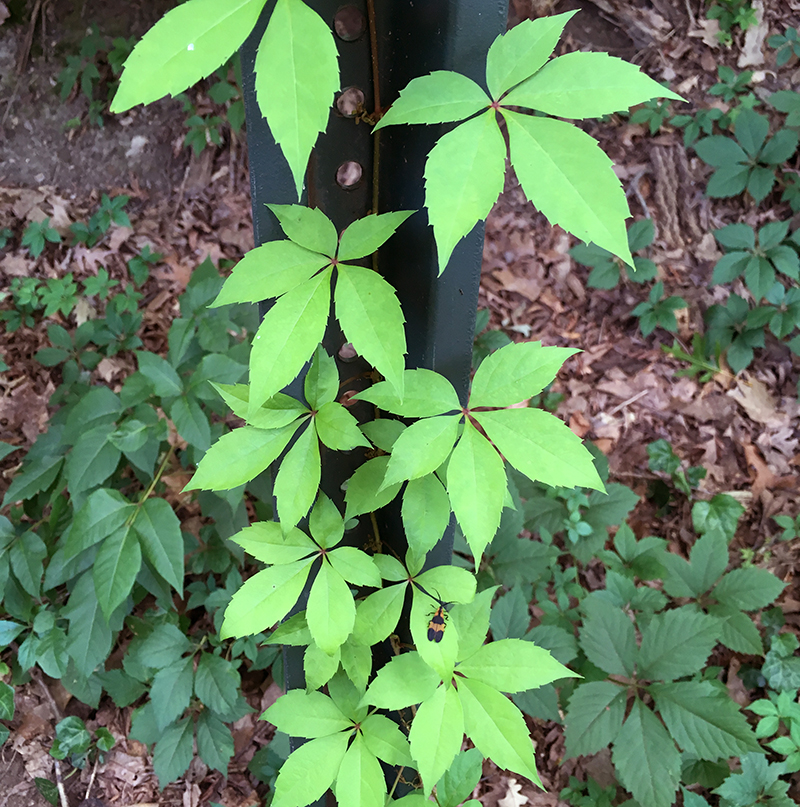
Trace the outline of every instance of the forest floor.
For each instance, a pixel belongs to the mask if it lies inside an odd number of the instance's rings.
[[[504,330],[511,337],[582,349],[569,360],[552,389],[564,396],[556,411],[577,434],[599,447],[609,460],[612,480],[626,484],[642,497],[629,522],[636,534],[666,537],[672,550],[686,555],[693,539],[689,499],[677,501],[665,515],[646,495],[658,476],[648,469],[647,445],[665,438],[685,464],[707,469],[699,495],[731,494],[747,509],[731,546],[732,553],[747,552],[788,584],[778,603],[795,632],[800,628],[800,541],[778,543],[774,515],[800,513],[800,359],[770,337],[748,370],[734,376],[725,365],[706,382],[675,374],[687,366],[663,351],[677,339],[688,350],[694,334],[703,332],[703,311],[721,300],[721,287],[709,287],[711,269],[720,252],[711,231],[735,220],[755,225],[786,217],[787,205],[749,207],[745,199],[709,200],[703,193],[709,170],[682,142],[682,132],[665,126],[653,137],[645,125],[617,116],[585,127],[614,161],[635,218],[652,218],[656,235],[647,257],[656,263],[667,294],[681,296],[689,305],[678,313],[677,335],[658,328],[645,338],[630,311],[647,297],[647,289],[624,279],[610,291],[586,287],[589,270],[569,257],[576,240],[537,214],[511,175],[487,222],[480,304],[491,312],[490,327]],[[112,277],[125,277],[125,261],[146,243],[165,256],[144,288],[142,337],[146,350],[165,352],[167,332],[192,271],[206,258],[238,260],[253,244],[246,142],[236,138],[195,158],[183,144],[183,116],[179,102],[163,101],[99,128],[62,129],[65,122],[81,111],[81,99],[60,102],[52,81],[64,62],[49,49],[31,58],[19,78],[15,67],[28,26],[0,26],[0,162],[0,225],[18,229],[45,216],[62,232],[94,211],[103,193],[128,195],[132,229],[117,226],[99,248],[75,247],[58,266],[19,247],[0,250],[0,288],[6,289],[14,277],[88,277],[104,266]],[[547,5],[554,12],[583,7],[559,46],[571,50],[590,47],[635,61],[656,80],[665,81],[691,105],[672,104],[674,112],[721,104],[707,94],[721,64],[754,71],[755,94],[796,86],[800,73],[796,60],[778,73],[764,37],[800,23],[800,3],[785,1],[781,11],[767,9],[755,35],[737,33],[730,49],[719,46],[707,21],[690,10],[697,2],[554,2]],[[249,715],[234,732],[237,753],[227,785],[200,764],[159,796],[143,746],[133,741],[99,775],[93,791],[114,803],[131,804],[121,794],[136,792],[140,807],[148,803],[190,807],[215,801],[227,807],[259,805],[262,789],[245,773],[244,750],[257,728]],[[57,317],[0,336],[0,349],[9,369],[0,375],[0,440],[28,446],[48,424],[48,401],[59,380],[32,358],[47,343],[46,325]],[[54,723],[49,700],[34,683],[20,690],[22,718],[0,755],[0,807],[46,804],[31,785],[31,775],[46,775],[47,760],[7,750],[50,746]],[[562,762],[561,727],[539,721],[537,761],[549,793],[524,789],[529,804],[554,806],[569,776],[588,769],[599,782],[611,767],[608,758]],[[141,33],[160,14],[140,3],[128,3],[130,19],[112,20],[99,3],[87,2],[81,21],[97,21],[106,33]],[[114,387],[135,368],[133,357],[121,354],[98,367],[98,379]],[[508,792],[505,779],[488,779],[479,798],[492,807]],[[51,5],[51,38],[67,26],[69,4]],[[513,0],[511,20],[530,14],[530,0]],[[18,462],[3,461],[0,485],[4,490]],[[56,681],[49,690],[63,710],[69,697]],[[123,726],[129,715],[105,716]]]

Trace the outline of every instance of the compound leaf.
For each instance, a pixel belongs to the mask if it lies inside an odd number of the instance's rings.
[[[215,0],[191,0],[166,13],[137,44],[125,63],[119,87],[110,106],[113,113],[121,113],[140,103],[148,104],[167,94],[176,95],[210,74],[227,60],[241,45],[257,21],[265,0],[237,0],[221,5]]]
[[[655,715],[637,697],[630,714],[621,729],[613,748],[612,759],[621,783],[631,792],[639,804],[645,804],[651,807],[671,807],[679,781],[681,766],[680,755],[667,731]]]
[[[439,274],[443,272],[457,243],[470,232],[478,221],[486,218],[503,187],[505,170],[506,146],[493,109],[462,124],[440,138],[428,156],[425,169],[425,203],[437,246]]]
[[[429,124],[459,121],[469,117],[488,107],[490,100],[480,86],[466,76],[450,71],[441,70],[413,79],[400,93],[399,97],[392,105],[372,131],[376,131],[385,126],[401,124]]]
[[[322,339],[330,311],[330,281],[332,270],[329,268],[282,296],[265,315],[253,341],[250,362],[250,384],[248,408],[248,420],[257,415],[260,407],[296,377]]]
[[[502,113],[508,124],[511,160],[526,196],[546,217],[552,225],[559,225],[587,243],[592,242],[618,256],[629,266],[634,266],[628,245],[625,220],[630,214],[622,187],[612,168],[611,161],[594,139],[573,125],[550,118],[528,116],[504,109]]]
[[[346,336],[356,351],[375,367],[394,387],[399,397],[403,398],[403,387],[406,346],[403,313],[393,287],[377,273],[368,268],[339,264],[335,293],[336,315]]]
[[[531,76],[545,64],[556,45],[566,24],[576,11],[531,20],[525,20],[506,33],[497,37],[492,44],[487,55],[486,72],[487,85],[494,100],[498,100],[505,92]]]
[[[325,21],[302,0],[278,0],[259,46],[255,62],[257,101],[275,140],[281,148],[291,170],[299,199],[302,193],[304,176],[309,156],[320,132],[326,129],[335,92],[339,89],[338,56],[331,29]]]
[[[683,100],[680,96],[666,89],[630,63],[602,52],[573,52],[551,60],[539,71],[509,93],[503,100],[504,104],[531,108],[560,118],[580,119],[596,117],[622,110],[657,97]]]
[[[668,681],[695,673],[702,669],[716,641],[717,623],[712,617],[684,606],[680,608],[654,615],[646,626],[642,627],[642,637],[639,654],[638,677]]]
[[[93,575],[97,597],[106,619],[110,619],[111,613],[126,599],[132,588],[141,566],[141,549],[135,533],[129,526],[122,526],[105,540],[97,554],[93,569]]]
[[[229,490],[250,481],[263,471],[280,455],[299,426],[299,421],[278,429],[266,430],[248,426],[238,428],[220,438],[203,457],[191,481],[188,485],[188,489],[218,490]]]
[[[361,733],[357,733],[342,760],[334,790],[338,804],[356,807],[380,807],[386,800],[386,783],[381,765],[376,757],[368,748]]]
[[[282,619],[296,603],[306,581],[313,561],[302,559],[292,563],[271,567],[258,573],[246,581],[233,596],[226,610],[220,633],[221,638],[239,637],[262,632]]]
[[[409,735],[412,755],[422,778],[425,795],[428,796],[436,782],[440,779],[460,750],[464,732],[464,720],[462,706],[458,694],[453,687],[439,686],[433,695],[420,705],[414,718]]]
[[[315,429],[309,424],[284,457],[276,476],[273,491],[276,499],[278,516],[283,530],[287,531],[296,525],[309,511],[315,500],[320,481],[321,469],[319,443]]]
[[[450,502],[444,487],[435,474],[429,474],[409,482],[403,495],[402,514],[403,525],[409,549],[420,556],[430,551],[442,537],[451,517]]]
[[[340,262],[358,259],[372,254],[391,237],[401,224],[416,211],[407,210],[381,214],[370,215],[357,220],[350,224],[340,237],[337,258]]]
[[[536,769],[533,748],[523,715],[511,701],[491,686],[465,677],[460,682],[458,693],[464,712],[464,723],[466,734],[485,757],[490,758],[499,768],[513,771],[542,786]]]
[[[323,562],[312,585],[307,604],[306,615],[309,629],[315,642],[321,650],[329,655],[337,651],[353,630],[356,609],[353,597],[347,584],[340,574],[327,562]]]
[[[727,695],[708,682],[688,682],[654,684],[648,689],[654,698],[656,706],[671,735],[684,751],[697,758],[712,761],[742,755],[750,751],[759,751],[759,745],[738,705]]]
[[[268,204],[266,205],[278,220],[286,236],[294,243],[306,249],[331,258],[336,254],[338,236],[335,226],[325,214],[318,208],[294,204],[288,205]]]
[[[458,430],[461,414],[449,416],[443,416],[419,420],[404,430],[394,443],[383,484],[384,486],[411,479],[417,479],[433,472],[445,461],[450,454],[458,436]]]
[[[576,487],[581,486],[603,491],[603,485],[593,462],[592,457],[579,438],[558,418],[543,410],[524,408],[471,413],[484,429],[490,439],[511,465],[533,481],[542,481],[554,486]]]
[[[225,282],[218,296],[209,307],[216,307],[236,303],[252,303],[278,297],[300,285],[330,263],[330,258],[304,248],[290,240],[267,242],[249,251],[235,267]]]
[[[542,346],[540,342],[510,343],[495,351],[484,360],[476,372],[472,384],[469,401],[470,408],[487,406],[494,407],[507,407],[538,394],[553,380],[566,359],[580,351],[574,349]]]
[[[399,395],[394,387],[387,382],[378,382],[356,396],[357,399],[370,402],[381,409],[406,418],[425,418],[447,413],[461,408],[457,393],[450,381],[443,376],[431,370],[421,369],[405,370],[403,374],[403,396]]]
[[[626,703],[626,690],[610,681],[595,681],[582,684],[573,692],[565,719],[566,727],[565,735],[567,756],[572,757],[594,754],[610,745],[616,740],[623,723]]]
[[[477,563],[487,545],[492,539],[499,525],[502,510],[505,502],[507,481],[503,462],[498,453],[470,422],[466,420],[463,433],[451,456],[447,471],[446,485],[452,508],[468,542]]]

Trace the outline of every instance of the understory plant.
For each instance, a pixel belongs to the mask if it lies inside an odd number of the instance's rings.
[[[718,766],[759,747],[743,716],[705,663],[717,641],[759,653],[761,636],[742,627],[747,614],[772,602],[782,587],[771,575],[726,573],[730,520],[719,502],[698,503],[697,541],[686,567],[671,560],[664,541],[620,526],[609,551],[607,526],[621,523],[637,499],[625,486],[606,484],[607,468],[558,417],[533,405],[575,350],[527,342],[485,351],[464,401],[448,379],[426,367],[407,367],[404,315],[394,289],[382,275],[379,248],[389,240],[401,250],[404,222],[422,211],[377,211],[351,222],[340,233],[323,210],[300,204],[269,205],[286,237],[262,244],[247,255],[224,282],[208,262],[195,271],[169,333],[166,358],[140,349],[136,367],[118,392],[99,385],[54,330],[54,365],[76,361],[59,394],[62,407],[27,456],[5,497],[13,518],[0,521],[4,619],[0,637],[16,651],[17,681],[35,664],[91,706],[106,691],[118,706],[134,705],[131,736],[151,746],[161,787],[187,770],[195,747],[207,765],[224,771],[234,749],[228,726],[251,709],[241,692],[241,671],[267,668],[282,679],[276,645],[302,648],[305,686],[284,694],[262,715],[282,733],[307,740],[288,755],[256,760],[250,769],[272,782],[275,807],[303,807],[331,790],[347,807],[424,806],[432,793],[440,807],[453,807],[471,796],[484,759],[541,785],[525,714],[566,721],[568,753],[582,754],[613,743],[617,777],[641,804],[670,807],[681,780],[681,763]],[[522,23],[491,44],[483,84],[452,71],[438,71],[413,79],[374,126],[459,123],[435,142],[424,171],[425,205],[442,274],[455,248],[497,201],[509,155],[525,194],[550,220],[634,266],[626,228],[627,202],[607,156],[572,120],[600,116],[660,97],[681,100],[632,66],[605,54],[575,53],[549,58],[572,12]],[[301,0],[276,0],[258,50],[255,81],[258,104],[287,162],[300,201],[310,152],[327,124],[340,77],[331,26]],[[117,112],[179,92],[223,65],[251,32],[266,0],[189,0],[169,12],[132,50],[111,108]],[[373,368],[356,392],[321,342],[333,319],[349,344]],[[349,528],[393,503],[404,534],[353,546]],[[342,490],[324,483],[323,459],[333,451],[363,459]],[[453,565],[432,566],[426,561],[453,523],[458,553]],[[579,576],[597,553],[605,567],[605,587],[588,595]],[[183,530],[174,509],[190,506],[202,526]],[[124,629],[121,667],[105,662]],[[253,303],[274,301],[258,326]],[[532,596],[544,617],[529,631]],[[663,578],[666,594],[645,584]],[[520,534],[535,525],[541,541]],[[185,635],[191,618],[203,628]],[[184,571],[196,577],[184,591]]]

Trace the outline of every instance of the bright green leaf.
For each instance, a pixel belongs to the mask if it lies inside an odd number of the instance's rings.
[[[409,482],[403,495],[402,512],[403,526],[409,548],[420,556],[428,553],[442,537],[451,517],[450,501],[443,485],[434,474],[429,474]]]
[[[414,480],[434,472],[449,456],[458,437],[459,422],[462,416],[460,414],[419,420],[403,431],[394,444],[383,484],[385,486],[411,479]]]
[[[429,155],[425,167],[425,203],[437,246],[439,274],[444,271],[458,242],[471,231],[478,221],[486,218],[503,187],[505,170],[506,146],[493,109],[462,124],[440,138]]]
[[[403,396],[399,396],[393,386],[387,382],[380,382],[359,393],[355,397],[372,403],[379,408],[397,415],[408,418],[420,418],[434,416],[460,410],[461,406],[456,392],[452,384],[443,376],[431,370],[421,369],[405,370],[403,386],[404,390]]]
[[[348,261],[358,259],[372,254],[391,237],[402,223],[415,212],[406,210],[382,214],[370,215],[357,220],[348,226],[341,236],[337,256],[338,261]]]
[[[546,63],[557,43],[566,24],[576,11],[524,21],[509,31],[495,39],[490,48],[487,56],[486,79],[492,97],[497,100],[510,89],[531,76]]]
[[[627,265],[634,266],[628,246],[625,219],[630,215],[626,199],[620,183],[613,171],[611,161],[590,136],[571,124],[549,118],[527,116],[504,109],[503,114],[508,124],[511,160],[526,196],[546,217],[552,225],[559,225],[587,243],[592,242],[619,256]]]
[[[380,456],[369,460],[360,466],[348,481],[345,497],[346,505],[345,521],[364,513],[374,512],[392,501],[401,487],[400,483],[384,488],[382,484],[390,457]]]
[[[148,104],[168,94],[173,96],[190,87],[222,65],[241,45],[257,21],[265,0],[235,0],[222,6],[215,0],[191,0],[167,12],[137,44],[125,63],[119,87],[111,105],[111,112],[118,114],[138,104]]]
[[[339,74],[336,49],[331,28],[321,17],[301,0],[278,0],[258,48],[255,64],[256,79],[255,85],[258,104],[269,125],[272,135],[281,148],[293,175],[298,197],[302,194],[304,177],[309,156],[320,132],[326,129],[335,92],[339,89]]]
[[[414,79],[401,91],[398,98],[375,127],[374,132],[385,126],[403,124],[428,124],[452,122],[465,119],[488,107],[490,100],[480,86],[467,77],[455,72],[440,70]]]
[[[369,443],[363,436],[357,421],[343,405],[335,401],[331,401],[322,405],[315,416],[314,421],[317,433],[321,442],[330,449],[337,451],[345,451],[360,446],[369,447]]]
[[[316,497],[320,482],[321,466],[319,447],[316,431],[309,424],[299,436],[282,461],[274,482],[273,492],[276,499],[278,516],[283,530],[288,531],[307,515]]]
[[[347,338],[357,352],[385,376],[402,399],[406,346],[403,314],[393,287],[373,270],[357,266],[339,265],[335,293],[336,316]]]
[[[226,280],[219,294],[210,307],[216,307],[236,303],[251,303],[278,297],[290,291],[309,279],[318,271],[330,263],[330,258],[304,248],[289,240],[268,242],[248,252]]]
[[[332,654],[342,645],[352,631],[355,619],[355,606],[352,595],[347,584],[340,574],[328,562],[323,562],[311,587],[306,610],[306,616],[310,632],[315,642],[325,653]]]
[[[296,422],[278,429],[270,430],[259,429],[251,426],[240,427],[223,436],[205,453],[187,489],[226,490],[238,487],[253,479],[266,469],[282,452],[300,424]]]
[[[680,96],[666,89],[641,71],[637,66],[603,52],[582,52],[576,51],[553,59],[534,75],[509,93],[503,100],[504,105],[532,108],[561,118],[580,119],[598,117],[628,108],[654,98],[668,98],[679,101],[683,100]]]
[[[603,485],[590,454],[581,441],[561,420],[547,412],[538,409],[525,408],[471,413],[510,464],[533,481],[545,481],[548,485],[570,487],[583,486],[603,491]]]
[[[321,341],[326,327],[330,308],[330,282],[332,270],[329,268],[282,296],[265,315],[253,341],[250,362],[250,383],[248,414],[248,420],[256,416],[261,405],[295,378]]]
[[[489,442],[467,420],[463,433],[452,454],[447,471],[447,489],[452,508],[469,544],[477,563],[487,545],[492,539],[498,527],[505,500],[507,482],[503,461]]]

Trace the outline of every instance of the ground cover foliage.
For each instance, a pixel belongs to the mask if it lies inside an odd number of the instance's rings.
[[[335,708],[312,692],[277,700],[266,716],[276,726],[328,749],[347,748],[353,720],[366,728],[350,742],[349,764],[369,765],[377,743],[398,764],[411,764],[393,730],[359,704],[340,668],[363,689],[369,678],[362,648],[392,632],[392,612],[406,592],[405,573],[387,561],[377,569],[388,583],[355,611],[351,643],[318,613],[289,619],[275,634],[228,638],[238,630],[222,625],[226,607],[242,584],[283,565],[306,571],[320,546],[331,558],[325,586],[336,578],[367,586],[376,572],[355,556],[333,561],[347,518],[362,516],[411,478],[402,495],[411,515],[415,496],[440,503],[449,493],[433,472],[453,447],[451,391],[439,395],[450,407],[437,411],[430,388],[422,387],[428,409],[412,413],[443,437],[440,462],[427,470],[412,451],[403,455],[402,425],[355,433],[334,391],[329,358],[317,350],[303,402],[255,408],[239,386],[249,362],[245,332],[256,333],[255,315],[247,307],[207,306],[228,301],[221,274],[209,260],[194,269],[158,350],[144,350],[141,289],[161,259],[153,244],[133,250],[114,278],[98,269],[76,279],[65,275],[13,289],[6,330],[47,334],[37,358],[56,381],[48,430],[27,453],[6,496],[3,641],[9,645],[3,715],[14,733],[14,691],[24,692],[27,669],[40,670],[90,708],[115,707],[133,719],[113,740],[147,744],[161,785],[181,776],[196,752],[209,769],[225,770],[235,753],[236,728],[254,719],[253,705],[269,706],[247,684],[267,670],[280,683],[282,666],[273,643],[310,645],[306,665],[310,691],[326,684]],[[458,666],[484,699],[488,684],[512,695],[538,742],[537,761],[545,783],[562,782],[569,802],[622,804],[630,793],[642,804],[790,803],[788,773],[797,769],[797,645],[782,579],[761,545],[743,544],[736,531],[745,511],[711,463],[687,464],[664,439],[641,442],[649,490],[610,481],[608,464],[596,450],[593,470],[608,492],[549,487],[511,469],[504,483],[515,509],[500,504],[498,529],[463,518],[455,565],[478,573],[473,612],[452,609],[442,645],[458,633],[461,620],[486,622],[495,645],[526,653],[542,647],[581,676],[533,688],[515,681],[480,680],[480,664]],[[263,523],[241,531],[254,517],[269,518],[271,493],[262,483],[227,479],[195,497],[190,524],[177,519],[188,498],[178,493],[215,440],[251,427],[282,432],[278,445],[291,427],[302,430],[304,458],[318,445],[357,446],[368,438],[380,451],[381,479],[349,490],[344,516],[321,498],[313,509],[309,532],[292,528],[285,537]],[[753,369],[776,339],[792,345],[793,260],[790,226],[765,231],[759,218],[742,225],[750,231],[725,243],[729,217],[714,234],[720,246],[738,250],[739,274],[704,278],[732,292],[703,333],[683,369],[710,372],[709,384],[725,383],[727,370]],[[536,792],[492,771],[474,749],[462,751],[436,787],[439,804],[457,805],[475,794],[488,804],[509,793],[536,802]],[[91,232],[102,245],[130,200],[110,195],[86,216],[87,224],[47,238],[49,223],[8,233],[10,247],[47,261]],[[429,703],[422,690],[439,683],[403,654],[371,683],[363,702],[391,709],[422,702],[429,710],[450,708],[442,687]],[[57,732],[52,756],[79,767],[102,760],[111,747],[102,726],[89,732],[69,716]],[[518,338],[528,307],[501,268],[484,287],[493,320]],[[665,274],[638,307],[642,335],[678,329]],[[474,358],[485,379],[517,347],[480,317]],[[588,284],[607,290],[639,278],[595,246],[574,255],[601,272]],[[504,409],[508,415],[562,411],[580,433],[581,410],[561,409],[564,380],[554,389],[542,382],[526,409]],[[251,775],[271,784],[288,750],[277,735],[248,761]],[[407,394],[415,376],[387,376],[367,394],[383,409],[403,415],[397,385]],[[419,730],[417,763],[424,780],[436,781],[441,737]],[[767,529],[789,543],[772,547],[777,556],[796,539],[796,502]],[[583,766],[558,768],[555,758],[601,758],[612,749],[599,786]],[[419,582],[450,603],[469,598],[459,584],[440,577]],[[277,504],[281,521],[294,525],[305,507],[288,488]],[[432,649],[424,634],[434,602],[415,598],[418,649]],[[336,252],[299,246],[313,273],[324,269]],[[408,522],[422,555],[439,528]],[[627,238],[630,250],[647,252],[655,237],[642,226]],[[219,393],[250,426],[227,431]],[[126,362],[111,385],[98,384],[100,362]],[[78,326],[80,298],[90,298],[98,315]],[[597,422],[594,432],[601,448],[608,445],[613,424]],[[497,389],[478,375],[471,392],[486,395]],[[244,552],[269,565],[254,577]],[[650,248],[647,260],[664,272],[664,256]],[[416,675],[421,691],[403,692],[403,682]],[[768,271],[774,282],[759,299],[760,279]],[[488,532],[483,561],[474,562]],[[564,770],[581,775],[566,784]],[[730,775],[729,759],[742,765]]]

